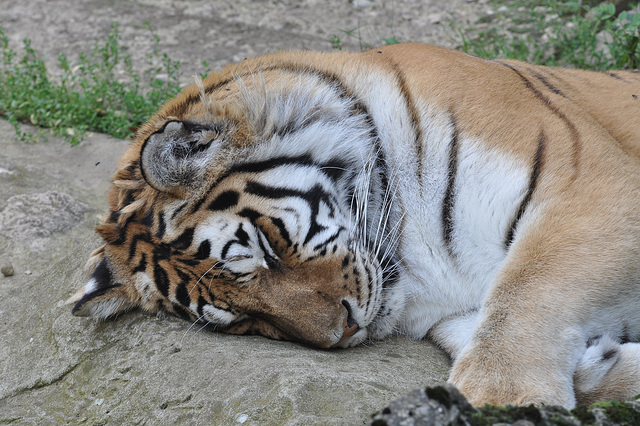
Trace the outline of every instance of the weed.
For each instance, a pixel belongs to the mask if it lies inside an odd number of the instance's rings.
[[[459,47],[464,51],[484,57],[497,57],[522,60],[539,64],[601,70],[616,68],[637,68],[640,64],[639,32],[640,28],[640,9],[633,6],[617,15],[614,4],[604,3],[594,6],[592,2],[563,2],[555,0],[523,0],[498,8],[496,12],[479,20],[477,29],[458,30],[460,41]]]
[[[367,50],[376,47],[364,41],[362,35],[361,37],[360,28],[357,28],[352,30],[340,30],[343,34],[350,38],[355,38],[359,43],[361,50]],[[331,35],[330,42],[332,49],[338,50],[342,50],[343,46],[342,39],[337,35]],[[392,37],[380,38],[380,41],[383,41],[386,45],[397,44],[400,42],[394,36],[390,36]]]
[[[50,75],[43,59],[36,54],[29,40],[23,41],[23,52],[21,56],[9,46],[8,39],[0,27],[0,92],[4,94],[0,99],[0,113],[12,123],[19,138],[24,141],[32,141],[42,136],[42,130],[35,135],[21,130],[19,122],[29,122],[40,127],[49,128],[54,135],[61,136],[74,145],[81,141],[86,131],[95,131],[109,134],[119,138],[127,138],[166,100],[179,92],[179,63],[154,50],[151,56],[159,57],[160,65],[149,69],[141,75],[133,71],[131,59],[123,50],[117,24],[114,24],[104,44],[96,44],[89,53],[80,53],[77,65],[72,64],[64,54],[59,54],[57,63],[62,74],[55,78]],[[157,45],[157,35],[153,34]]]

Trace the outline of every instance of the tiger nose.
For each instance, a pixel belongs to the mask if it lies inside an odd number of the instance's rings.
[[[359,330],[359,326],[353,318],[350,303],[343,299],[342,304],[347,310],[347,315],[344,319],[343,324],[343,333],[338,343],[341,342],[347,338],[352,336]]]

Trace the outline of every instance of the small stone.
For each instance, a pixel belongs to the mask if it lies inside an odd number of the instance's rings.
[[[9,265],[2,266],[0,269],[0,272],[6,277],[10,277],[14,275],[15,273],[13,266],[9,264]]]
[[[25,273],[27,275],[31,275],[32,273],[32,271],[30,270],[26,270]]]

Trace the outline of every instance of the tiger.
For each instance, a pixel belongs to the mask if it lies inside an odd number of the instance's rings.
[[[472,403],[558,405],[569,408],[603,399],[624,399],[640,393],[640,85],[640,74],[635,70],[601,72],[547,67],[509,60],[486,59],[442,47],[408,42],[360,52],[284,51],[231,64],[186,88],[140,127],[120,161],[108,193],[109,211],[96,229],[104,244],[89,256],[87,284],[70,298],[73,315],[105,319],[136,308],[150,313],[164,311],[225,333],[258,335],[319,348],[345,348],[395,335],[432,340],[451,356],[450,380]]]

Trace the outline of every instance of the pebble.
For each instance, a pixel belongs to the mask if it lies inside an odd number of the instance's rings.
[[[0,268],[0,272],[6,277],[10,277],[14,275],[15,273],[13,266],[10,264],[6,265],[5,265]]]

